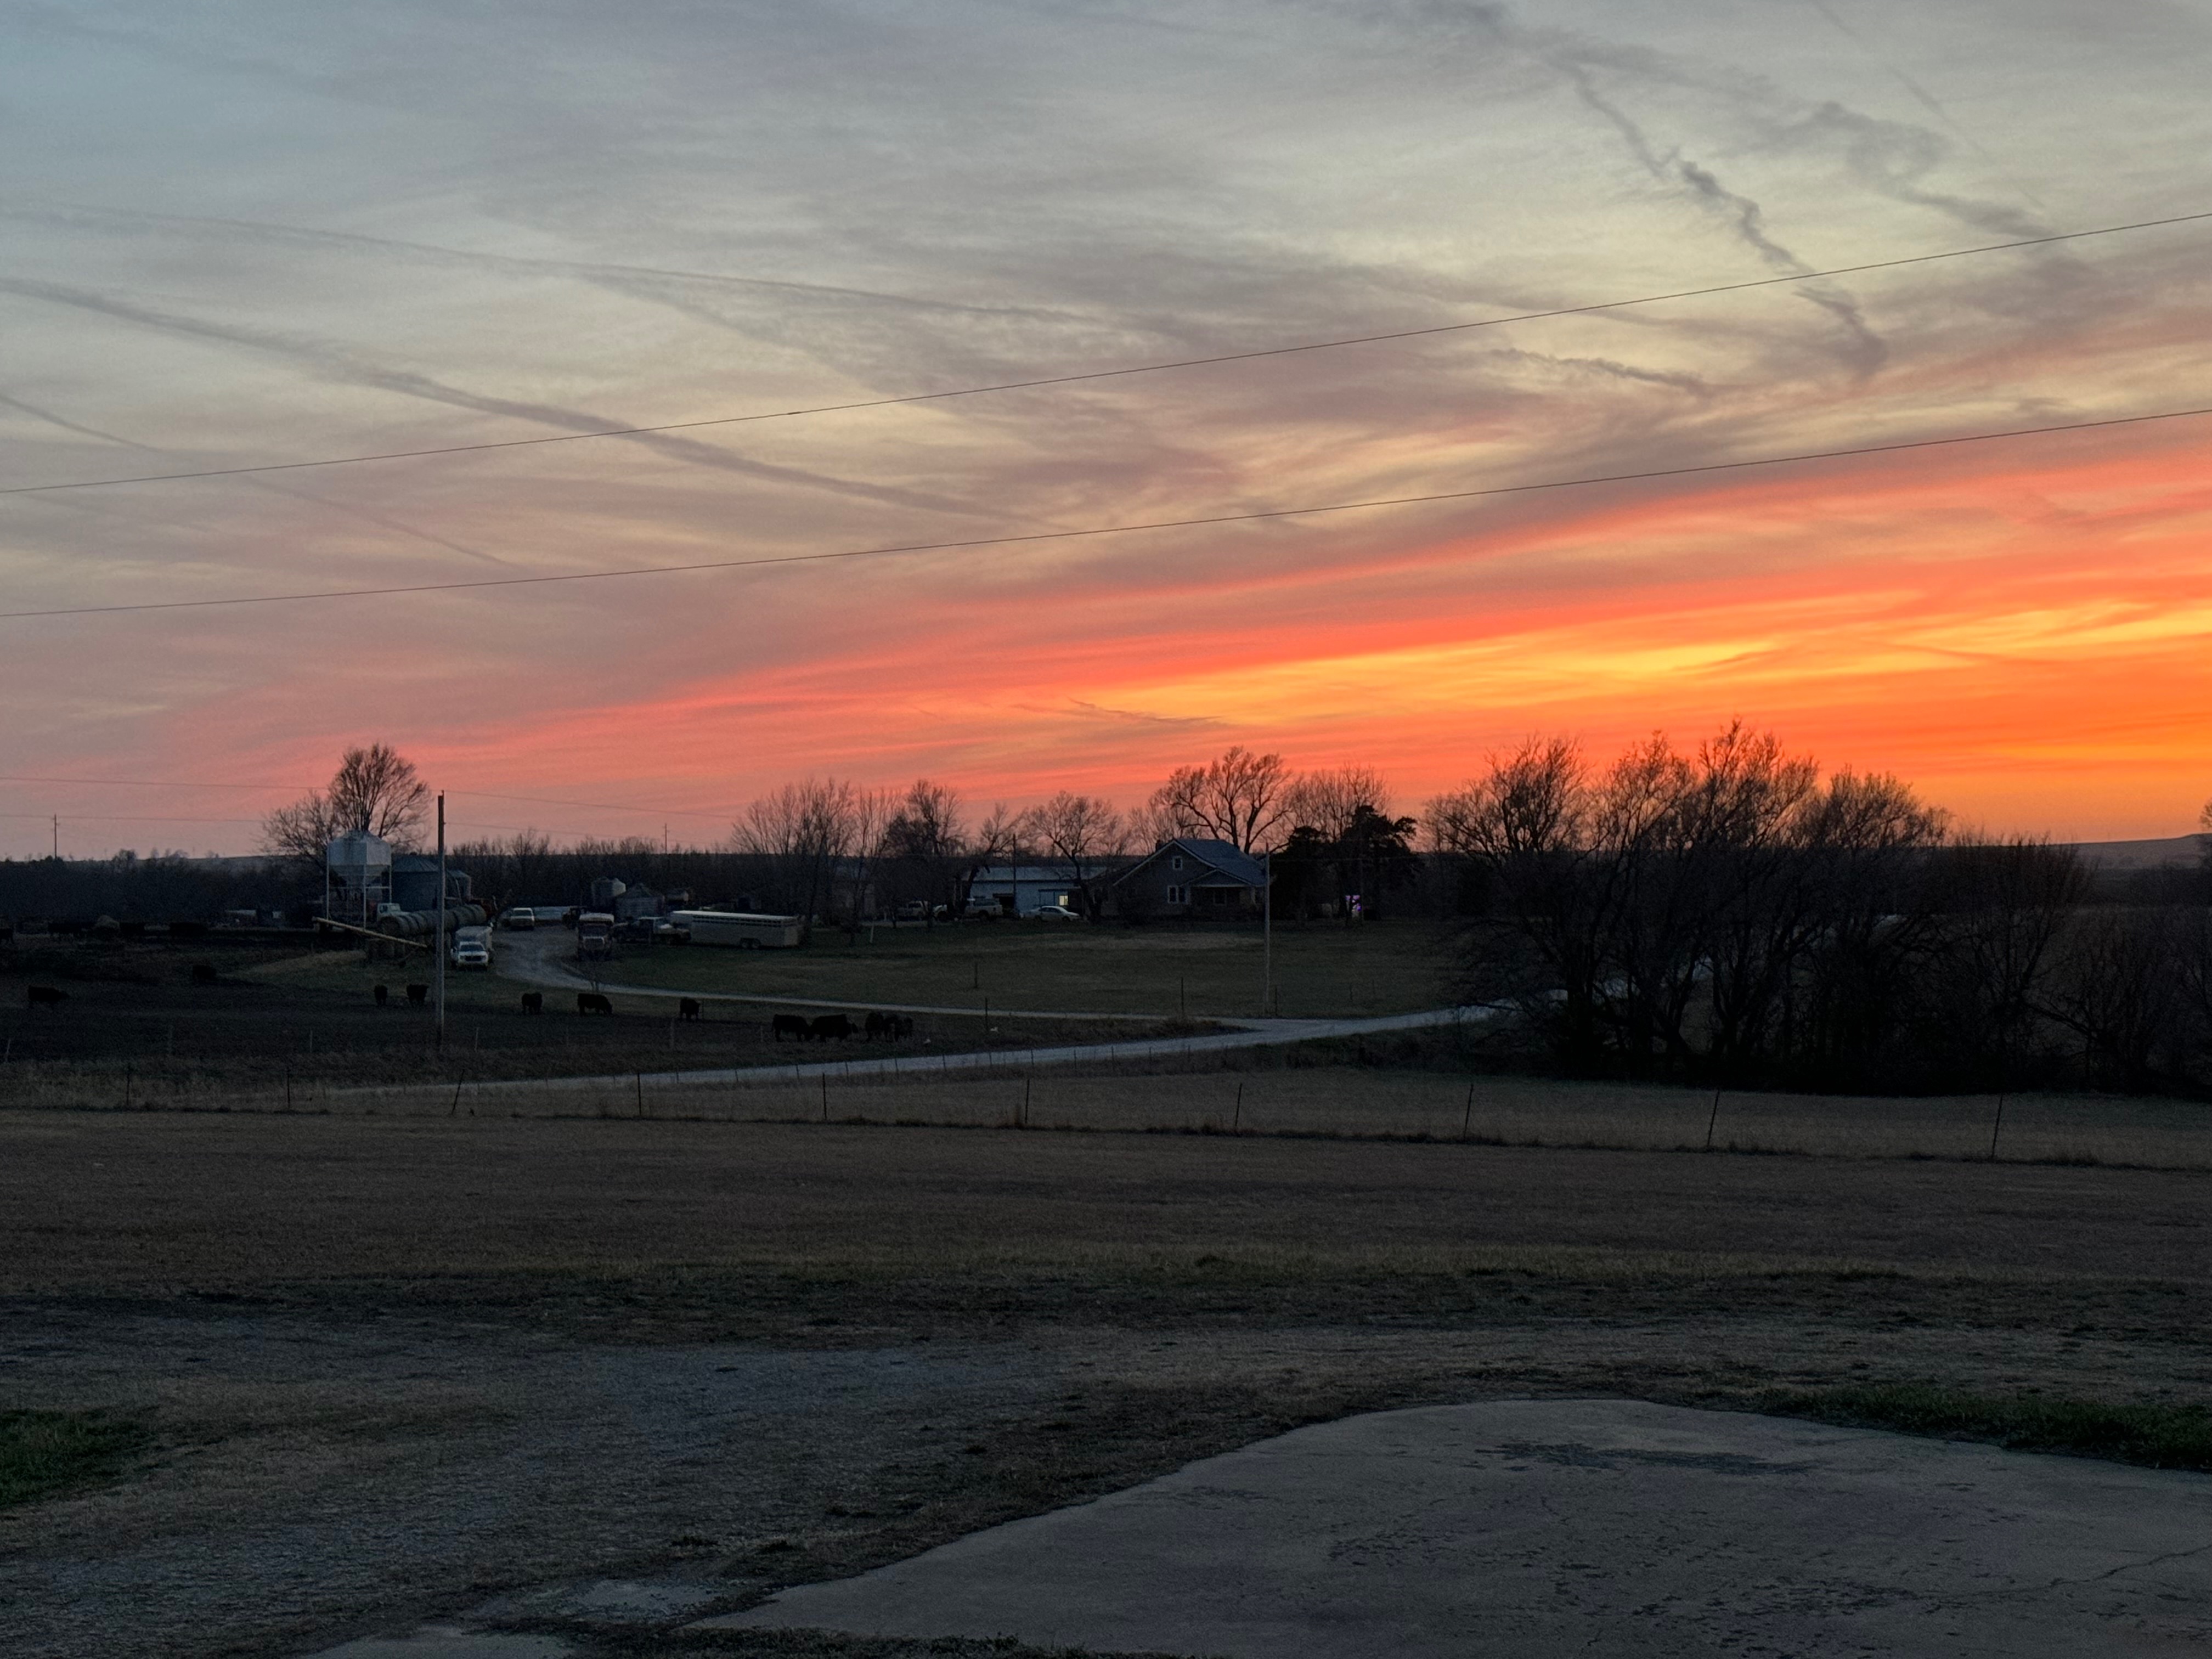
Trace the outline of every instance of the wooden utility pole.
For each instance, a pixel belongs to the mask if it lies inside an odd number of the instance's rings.
[[[433,946],[434,955],[434,976],[435,1006],[435,1042],[441,1049],[446,1029],[446,975],[447,948],[445,934],[447,915],[447,861],[445,799],[441,791],[436,798],[437,889]]]
[[[1272,969],[1272,851],[1263,858],[1263,1000],[1261,1012],[1263,1018],[1272,1016],[1273,1000]]]

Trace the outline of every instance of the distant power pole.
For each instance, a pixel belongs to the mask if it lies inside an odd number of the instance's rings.
[[[58,862],[58,817],[56,814],[52,818],[52,855],[55,860]]]
[[[1272,969],[1272,851],[1263,857],[1263,985],[1262,1017],[1272,1017],[1273,996]]]
[[[441,792],[436,799],[437,871],[437,898],[433,945],[434,955],[434,975],[435,1006],[435,1042],[441,1049],[446,1026],[446,985],[447,947],[445,927],[447,914],[447,894],[445,799]]]

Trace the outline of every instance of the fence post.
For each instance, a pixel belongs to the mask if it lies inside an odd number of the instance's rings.
[[[637,1115],[641,1119],[646,1115],[642,1095],[641,1067],[635,1072],[635,1094]]]
[[[1717,1085],[1709,1115],[1708,1129],[1703,1150],[1709,1152],[1712,1150],[1718,1109],[1721,1099],[1722,1089]]]
[[[1463,1117],[1462,1138],[1463,1141],[1468,1139],[1471,1127],[1471,1114],[1474,1099],[1475,1085],[1471,1080],[1468,1085]]]
[[[1241,1124],[1241,1109],[1244,1090],[1244,1081],[1240,1079],[1237,1084],[1235,1106],[1232,1119],[1232,1134],[1238,1133]]]
[[[134,1077],[132,1066],[126,1062],[125,1087],[124,1103],[125,1109],[129,1110],[132,1103],[132,1090]]]
[[[2001,1091],[1993,1122],[1989,1157],[1989,1161],[1996,1161],[1997,1157],[1998,1141],[2008,1095]]]

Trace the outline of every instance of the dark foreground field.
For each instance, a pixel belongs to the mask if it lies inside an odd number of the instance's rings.
[[[986,1523],[1121,1486],[1299,1423],[1376,1407],[1502,1395],[1595,1392],[1723,1405],[1886,1382],[2114,1404],[2185,1405],[2212,1395],[2207,1176],[2191,1171],[1134,1134],[540,1119],[390,1120],[47,1113],[0,1115],[0,1410],[87,1411],[142,1438],[117,1475],[0,1515],[0,1649],[20,1655],[290,1653],[495,1601],[509,1622],[661,1653],[708,1651],[665,1629],[612,1628],[544,1585],[585,1576],[653,1578],[690,1611],[741,1605],[773,1586],[895,1559]],[[785,1653],[770,1638],[728,1638],[715,1652]]]

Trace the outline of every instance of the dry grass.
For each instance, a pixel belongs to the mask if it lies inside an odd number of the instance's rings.
[[[483,1275],[653,1281],[674,1294],[688,1275],[794,1275],[836,1299],[869,1301],[928,1280],[927,1301],[953,1308],[982,1285],[1110,1285],[1116,1306],[1249,1293],[1285,1307],[1308,1291],[1334,1310],[1346,1287],[1386,1283],[1460,1301],[1499,1272],[1579,1280],[1743,1279],[1810,1270],[2204,1280],[2209,1267],[2198,1241],[2206,1177],[2187,1173],[1932,1162],[1701,1158],[1395,1142],[1031,1133],[669,1121],[17,1114],[0,1116],[0,1290],[201,1286]]]
[[[1769,1390],[1759,1401],[1767,1410],[1851,1426],[1885,1428],[1917,1435],[1987,1442],[2014,1449],[2052,1452],[2165,1468],[2212,1470],[2212,1410],[2201,1404],[2121,1405],[2021,1395],[1994,1396],[1923,1383],[1850,1386],[1817,1390]]]
[[[1046,1010],[1239,1018],[1262,1012],[1262,943],[1259,929],[1187,930],[1164,925],[1136,927],[1025,922],[995,922],[878,931],[873,944],[823,930],[800,951],[744,951],[703,947],[657,950],[624,957],[606,972],[610,981],[690,991],[976,1007],[987,994],[996,1006]],[[1449,1002],[1449,944],[1427,923],[1386,921],[1351,928],[1334,924],[1277,927],[1273,936],[1273,975],[1279,1012],[1287,1017],[1373,1015],[1437,1006]]]
[[[1948,1412],[1965,1399],[2102,1401],[2122,1415],[2055,1423],[2066,1433],[2165,1424],[2201,1401],[2212,1273],[2201,1244],[2208,1176],[2192,1172],[1899,1159],[1691,1157],[1381,1139],[1038,1133],[605,1118],[0,1112],[0,1289],[12,1327],[46,1357],[9,1375],[23,1406],[131,1405],[179,1455],[153,1478],[15,1515],[19,1580],[144,1587],[46,1654],[304,1651],[478,1604],[492,1585],[577,1575],[719,1572],[737,1593],[865,1570],[995,1522],[1118,1488],[1214,1452],[1343,1413],[1490,1395],[1618,1395],[1745,1408],[1787,1393],[1804,1409],[1869,1410],[1868,1389],[1932,1387]],[[726,1443],[700,1440],[701,1399],[848,1357],[878,1383],[763,1395]],[[634,1650],[921,1659],[929,1645],[736,1638],[718,1645],[641,1638]],[[333,1534],[332,1515],[401,1516],[371,1552]],[[1211,1091],[1233,1077],[1072,1080]],[[942,1659],[1040,1656],[971,1644]],[[574,1389],[619,1390],[579,1417]],[[82,1605],[52,1596],[56,1629]]]
[[[1999,1161],[2212,1170],[2212,1112],[2201,1103],[2155,1098],[2059,1095],[1905,1097],[1706,1092],[1671,1087],[1372,1069],[1353,1066],[1229,1067],[1228,1057],[1199,1057],[1193,1068],[1158,1069],[1158,1061],[1026,1070],[1015,1050],[1002,1066],[943,1077],[792,1079],[768,1072],[692,1083],[654,1073],[669,1063],[664,1049],[577,1055],[630,1073],[539,1087],[413,1072],[380,1079],[374,1063],[292,1077],[289,1097],[277,1066],[167,1085],[158,1073],[138,1073],[137,1107],[249,1114],[294,1111],[378,1117],[612,1117],[708,1122],[801,1121],[1051,1131],[1468,1141],[1480,1145],[1674,1152],[1713,1151],[1826,1158],[1987,1160],[1995,1144]],[[125,1084],[118,1068],[19,1068],[4,1100],[19,1106],[121,1106]],[[840,1051],[787,1047],[785,1054],[811,1062]],[[713,1063],[712,1056],[678,1056],[678,1063]]]

